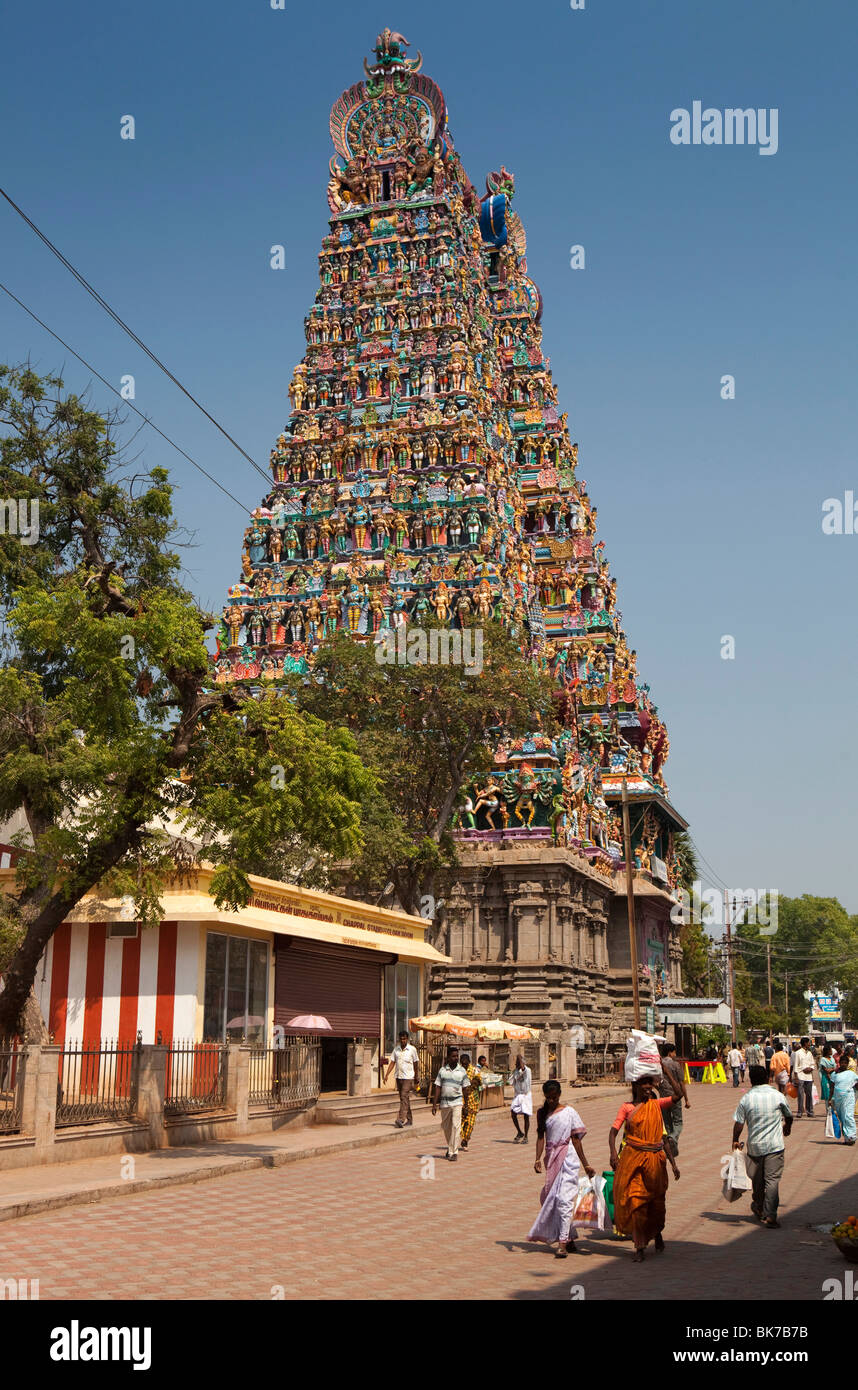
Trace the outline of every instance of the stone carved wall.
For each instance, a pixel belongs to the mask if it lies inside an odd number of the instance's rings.
[[[613,885],[588,873],[576,854],[558,848],[518,849],[460,853],[460,862],[445,884],[442,949],[453,958],[451,965],[433,968],[429,991],[429,1008],[473,1016],[507,1015],[520,1021],[555,1030],[584,1024],[590,1041],[620,1043],[632,1024],[632,984],[627,962],[617,964],[608,957],[608,921],[617,898]],[[670,934],[670,986],[678,988],[681,953],[676,930]],[[641,981],[642,1003],[649,1003],[648,987]]]

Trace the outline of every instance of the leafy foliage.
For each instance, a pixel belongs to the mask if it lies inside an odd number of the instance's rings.
[[[849,915],[837,899],[806,895],[796,898],[781,898],[778,907],[778,931],[769,939],[771,944],[773,1009],[779,1021],[775,1026],[794,1032],[805,1029],[808,1005],[803,996],[809,990],[825,992],[837,985],[846,995],[846,1017],[856,1020],[858,1013],[858,917]],[[762,1010],[767,1009],[766,939],[762,937],[758,924],[742,924],[735,930],[737,953],[747,971],[750,999],[746,1007],[748,1025],[763,1027]]]
[[[192,840],[201,840],[205,858],[219,867],[214,884],[219,905],[237,909],[250,897],[247,874],[291,858],[298,865],[361,851],[361,806],[373,794],[374,780],[363,767],[352,735],[301,715],[289,699],[254,699],[249,692],[211,687],[205,633],[214,624],[180,583],[170,485],[163,469],[121,478],[114,426],[63,391],[58,378],[39,379],[30,369],[0,369],[0,496],[39,502],[39,541],[26,545],[13,533],[0,536],[0,617],[4,623],[0,673],[0,817],[23,809],[30,834],[22,838],[15,893],[6,901],[2,943],[18,942],[7,961],[0,1003],[0,1033],[13,1031],[22,1013],[40,957],[55,929],[89,890],[131,894],[143,924],[160,919],[159,897],[168,876],[193,864]]]
[[[324,719],[330,727],[344,726],[354,737],[364,765],[373,772],[376,787],[363,804],[364,851],[349,867],[349,881],[363,896],[379,895],[391,881],[403,906],[418,912],[421,895],[431,893],[438,869],[455,862],[455,848],[450,832],[451,819],[463,787],[491,768],[494,750],[502,730],[524,731],[538,727],[551,732],[554,683],[523,656],[511,635],[499,624],[484,626],[483,672],[477,677],[458,665],[380,665],[371,646],[359,646],[343,634],[325,646],[318,657],[315,680],[295,683],[295,696],[301,709]]]

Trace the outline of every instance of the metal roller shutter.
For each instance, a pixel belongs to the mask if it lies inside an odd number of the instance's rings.
[[[310,1013],[323,1015],[331,1024],[332,1032],[324,1036],[356,1037],[378,1037],[380,1033],[382,967],[397,957],[385,954],[306,942],[297,938],[279,938],[276,942],[274,1016],[275,1025],[286,1025],[294,1015]]]

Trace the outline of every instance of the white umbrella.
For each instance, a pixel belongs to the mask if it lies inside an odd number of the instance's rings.
[[[325,1016],[306,1014],[295,1016],[286,1023],[285,1028],[300,1032],[317,1033],[324,1031],[332,1031],[332,1026]]]

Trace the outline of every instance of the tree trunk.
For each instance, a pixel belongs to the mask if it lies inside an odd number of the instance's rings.
[[[32,1014],[28,1010],[28,1002],[33,993],[33,984],[39,962],[53,934],[65,919],[70,907],[64,896],[56,895],[29,925],[25,936],[15,953],[3,979],[3,989],[0,993],[0,1036],[11,1036],[24,1032],[32,1023]],[[33,997],[33,1004],[38,1014],[38,1008]]]
[[[45,1045],[50,1042],[50,1033],[43,1016],[33,988],[31,987],[21,1015],[21,1022],[20,1034],[22,1041],[28,1044],[36,1044]]]

